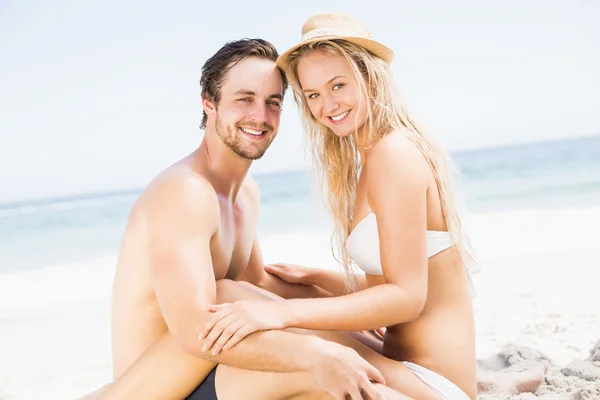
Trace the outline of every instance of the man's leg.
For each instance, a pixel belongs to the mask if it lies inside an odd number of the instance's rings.
[[[215,388],[219,400],[238,399],[254,399],[269,400],[315,398],[331,399],[316,383],[311,373],[307,372],[287,373],[272,373],[244,370],[218,365],[215,375]],[[161,354],[160,363],[156,365],[154,375],[160,381],[148,386],[162,389],[145,392],[143,397],[147,399],[173,399],[188,396],[193,400],[193,388],[179,396],[184,387],[196,387],[206,376],[206,361],[183,352],[177,345],[168,331],[152,348]],[[425,399],[436,398],[429,388],[402,364],[385,357],[346,335],[339,332],[313,331],[294,329],[287,330],[301,334],[313,334],[323,338],[352,348],[382,373],[388,386],[376,385],[380,393],[385,394],[385,399],[407,399],[398,393],[404,393],[413,398]],[[242,300],[276,300],[276,296],[268,292],[264,292],[252,285],[220,279],[217,283],[217,302],[221,303]],[[171,383],[176,389],[172,391],[167,388]]]
[[[236,400],[240,399],[253,400],[332,400],[331,396],[320,389],[314,381],[312,375],[307,372],[283,373],[268,373],[238,369],[223,365],[219,365],[217,369],[216,392],[219,400]],[[386,386],[379,384],[375,384],[377,392],[387,400],[409,400],[412,399]],[[191,396],[189,400],[197,400]]]

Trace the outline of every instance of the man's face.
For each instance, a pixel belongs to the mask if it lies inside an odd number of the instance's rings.
[[[244,158],[253,160],[261,158],[277,134],[279,126],[282,101],[282,81],[280,72],[275,63],[268,60],[251,57],[240,62],[228,71],[222,86],[220,102],[215,107],[215,126],[217,134],[222,141],[237,154]]]

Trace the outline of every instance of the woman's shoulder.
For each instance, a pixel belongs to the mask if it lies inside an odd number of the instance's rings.
[[[386,135],[377,141],[370,150],[368,154],[368,160],[369,170],[378,170],[381,168],[390,169],[390,167],[397,173],[402,173],[409,172],[412,174],[418,174],[422,173],[428,175],[430,168],[425,158],[417,146],[405,135],[400,132],[395,131]]]
[[[370,204],[373,204],[373,211],[377,214],[377,203],[384,201],[395,201],[409,197],[416,199],[426,193],[431,184],[431,170],[426,160],[414,143],[400,133],[390,133],[378,141],[371,149],[368,155],[366,173],[366,183]]]

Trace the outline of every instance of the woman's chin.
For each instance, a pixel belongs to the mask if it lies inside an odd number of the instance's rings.
[[[335,135],[341,138],[343,138],[352,135],[352,134],[354,131],[354,129],[344,129],[337,127],[335,128],[337,129],[331,128],[331,129]]]

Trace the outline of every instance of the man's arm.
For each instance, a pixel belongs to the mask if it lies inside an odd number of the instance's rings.
[[[147,194],[147,228],[149,240],[149,252],[155,293],[164,319],[177,344],[186,352],[194,354],[198,353],[197,333],[202,325],[209,317],[207,306],[216,300],[216,285],[210,247],[211,239],[218,231],[220,210],[218,200],[211,185],[204,179],[194,176],[178,176],[158,183]]]
[[[210,183],[193,176],[169,181],[148,194],[152,197],[148,212],[148,230],[150,237],[150,251],[155,289],[160,308],[169,330],[175,342],[183,351],[197,357],[239,368],[277,372],[297,371],[310,369],[323,354],[320,350],[326,347],[319,345],[319,338],[282,331],[263,332],[250,336],[235,348],[215,356],[202,350],[203,342],[197,338],[212,316],[207,307],[216,302],[216,285],[209,243],[218,229],[220,209],[217,198]]]
[[[286,331],[266,331],[250,335],[236,346],[215,356],[201,350],[201,342],[196,338],[203,324],[209,321],[208,304],[214,303],[216,296],[216,285],[210,253],[210,240],[217,228],[219,217],[219,206],[211,186],[206,182],[188,179],[182,182],[167,182],[148,193],[148,230],[151,241],[149,251],[152,258],[154,277],[159,304],[169,330],[149,348],[120,376],[112,383],[92,395],[104,399],[114,400],[136,398],[155,399],[182,398],[188,395],[206,375],[206,360],[241,368],[277,372],[308,370],[313,371],[316,377],[326,376],[330,378],[326,384],[342,387],[343,383],[339,377],[354,371],[364,371],[371,376],[377,376],[378,372],[360,358],[357,353],[338,344],[314,336]]]

